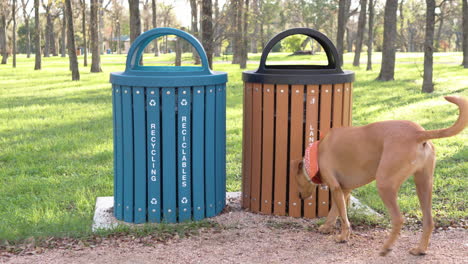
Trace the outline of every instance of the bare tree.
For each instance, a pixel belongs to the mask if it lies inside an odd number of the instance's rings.
[[[422,91],[427,93],[431,93],[434,91],[433,76],[433,62],[434,40],[434,36],[435,14],[435,0],[426,0],[426,27],[424,49],[424,74],[423,78]]]
[[[256,53],[258,52],[257,47],[257,41],[260,28],[259,27],[259,23],[258,16],[257,16],[252,17],[252,18],[254,25],[253,24],[254,28],[251,38],[251,47],[252,53]],[[253,0],[252,4],[253,8],[253,14],[258,14],[259,12],[259,6],[258,2],[263,0]]]
[[[202,36],[202,43],[205,49],[208,59],[209,67],[212,68],[213,58],[213,48],[214,44],[213,37],[213,33],[212,10],[212,4],[211,0],[202,0],[201,26]]]
[[[463,61],[462,66],[463,64],[464,68],[468,68],[468,0],[462,0],[463,2],[462,6],[463,18],[463,23],[462,27],[463,35],[462,47],[463,53]]]
[[[57,53],[55,45],[54,21],[59,14],[55,7],[55,1],[49,0],[45,4],[44,0],[41,0],[42,4],[43,7],[46,13],[46,28],[44,33],[45,33],[44,57],[49,57],[51,53],[52,54],[57,57]]]
[[[156,0],[152,0],[152,22],[153,28],[157,28],[157,9]],[[159,56],[159,49],[158,45],[158,41],[157,37],[154,41],[154,48],[155,56]]]
[[[80,0],[82,15],[82,25],[83,43],[83,47],[84,63],[84,67],[87,67],[87,43],[86,34],[87,36],[86,27],[86,0]]]
[[[386,2],[384,14],[384,32],[383,43],[381,69],[379,76],[377,78],[378,80],[385,81],[394,80],[395,61],[396,51],[395,45],[396,39],[396,16],[398,5],[398,0],[387,0]]]
[[[373,36],[374,25],[374,5],[376,1],[374,0],[369,0],[369,12],[368,31],[367,50],[367,66],[366,70],[372,70],[372,54],[374,35]]]
[[[240,58],[240,68],[244,70],[247,66],[248,52],[247,44],[248,26],[249,16],[248,18],[249,10],[249,0],[245,0],[245,6],[240,10],[244,10],[243,11],[240,17],[242,17],[241,20],[243,23],[241,39]]]
[[[140,19],[139,2],[138,0],[128,0],[129,4],[130,18],[130,40],[132,44],[136,38],[141,34],[141,23]]]
[[[67,42],[70,67],[70,68],[72,72],[72,80],[80,80],[80,75],[78,67],[78,63],[77,59],[75,43],[74,31],[73,22],[73,13],[72,9],[71,0],[65,0],[66,11],[67,23],[67,37],[68,41]]]
[[[0,2],[0,52],[2,56],[1,64],[6,64],[7,62],[8,55],[7,38],[7,13],[9,13],[8,6],[6,2],[7,1],[3,2]]]
[[[190,0],[191,12],[191,30],[193,35],[198,38],[199,31],[198,30],[198,12],[197,1],[195,0]],[[200,59],[195,49],[193,48],[192,47],[193,56],[195,63],[196,64],[200,64]]]
[[[364,37],[364,34],[366,22],[367,2],[367,0],[360,0],[360,4],[361,8],[359,16],[358,25],[357,37],[355,50],[355,54],[353,64],[355,66],[359,66],[360,64],[360,54],[362,49],[362,45]]]
[[[339,0],[338,18],[337,39],[337,43],[336,41],[339,58],[342,65],[343,63],[344,43],[344,38],[346,23],[346,0]]]
[[[99,4],[98,0],[91,0],[90,15],[90,21],[91,47],[92,59],[91,68],[91,72],[102,72],[101,66],[100,63],[99,37],[98,28],[98,12]]]
[[[27,9],[28,3],[29,5],[29,0],[25,1],[26,0],[21,0],[23,17],[25,25],[27,32],[26,30],[27,37],[26,35],[27,41],[27,58],[30,58],[31,52],[31,40],[30,25],[29,23],[31,18],[31,14],[34,9],[32,7],[29,12]]]
[[[66,57],[66,20],[67,22],[66,15],[65,6],[63,3],[62,12],[63,15],[62,20],[61,38],[61,57]]]
[[[41,32],[39,16],[39,0],[34,0],[35,20],[35,66],[34,70],[40,70],[41,68]]]
[[[182,51],[181,38],[179,37],[177,37],[175,43],[175,54],[176,52],[175,61],[175,66],[181,66],[182,58]]]
[[[13,52],[13,62],[12,64],[13,68],[16,68],[16,31],[16,0],[13,0],[12,5],[12,10],[13,28],[13,35],[12,39],[13,49],[12,54]]]

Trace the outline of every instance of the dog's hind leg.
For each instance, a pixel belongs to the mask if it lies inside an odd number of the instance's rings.
[[[414,255],[424,255],[426,252],[432,232],[434,228],[434,224],[431,211],[432,203],[433,174],[434,171],[435,161],[434,155],[428,159],[425,167],[421,171],[417,171],[414,176],[414,179],[419,200],[423,216],[423,232],[420,239],[419,245],[411,250],[410,249],[410,253]]]
[[[332,202],[332,206],[327,217],[326,222],[319,227],[319,232],[322,233],[329,233],[333,232],[339,212],[337,206],[335,202]],[[351,190],[343,190],[343,193],[345,197],[347,207],[349,204],[349,198]]]
[[[391,177],[387,175],[388,171],[379,168],[376,179],[377,186],[379,194],[381,198],[388,210],[391,217],[392,228],[391,232],[380,253],[381,257],[387,255],[391,250],[400,233],[404,220],[400,212],[399,207],[397,201],[397,193],[401,185],[402,181],[395,181],[391,179],[400,177]]]

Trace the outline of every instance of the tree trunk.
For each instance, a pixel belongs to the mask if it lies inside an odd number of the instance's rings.
[[[104,15],[103,0],[99,0],[99,4],[97,8],[98,12],[97,21],[98,28],[97,26],[98,37],[98,41],[99,45],[98,46],[98,50],[100,54],[104,54],[103,47],[103,39],[104,21]]]
[[[249,16],[248,18],[249,8],[249,0],[245,0],[245,8],[242,8],[243,12],[242,20],[243,24],[242,35],[241,52],[240,57],[240,68],[242,69],[246,69],[248,56],[248,47],[247,43],[248,33],[248,24]]]
[[[8,54],[7,43],[6,24],[6,15],[5,13],[7,12],[6,9],[4,14],[3,11],[0,15],[0,52],[2,56],[1,64],[6,64],[7,62]]]
[[[462,66],[463,64],[464,68],[468,68],[468,0],[462,0],[463,2],[462,8],[463,16],[463,27],[462,25],[463,31],[462,47],[463,53],[463,61]]]
[[[30,27],[30,23],[29,25],[30,16],[27,11],[27,4],[29,3],[25,3],[24,0],[21,0],[22,5],[23,17],[25,24],[25,25],[27,32],[26,39],[27,37],[27,58],[30,58],[31,52],[31,46]]]
[[[35,66],[34,70],[40,70],[41,68],[41,40],[40,38],[41,34],[40,30],[39,11],[39,0],[34,0],[35,18]]]
[[[52,54],[54,56],[58,56],[56,46],[55,36],[54,23],[55,17],[51,17],[51,22],[49,36],[49,48],[50,54]]]
[[[157,9],[156,0],[152,0],[152,22],[153,28],[157,28]],[[154,43],[154,48],[155,56],[159,56],[158,38],[157,38],[153,41]]]
[[[368,31],[367,50],[367,66],[366,70],[372,70],[372,54],[374,35],[373,36],[374,20],[374,6],[375,0],[369,0],[369,12]]]
[[[13,52],[13,62],[12,64],[13,68],[16,68],[16,31],[16,0],[13,0],[12,5],[12,10],[13,28],[13,35],[12,39],[13,49],[12,54]]]
[[[132,44],[141,33],[141,23],[140,19],[139,2],[138,0],[127,0],[129,1],[130,21],[130,40]]]
[[[90,13],[90,19],[91,47],[92,57],[91,72],[102,72],[101,66],[100,63],[100,52],[99,48],[100,42],[99,43],[98,22],[98,16],[99,0],[91,0]]]
[[[87,51],[86,26],[86,2],[85,0],[81,0],[82,16],[82,25],[83,43],[83,47],[84,63],[84,67],[87,67]]]
[[[181,39],[178,37],[177,36],[175,43],[175,51],[176,55],[175,58],[175,66],[181,66],[182,49],[181,46]]]
[[[422,92],[428,93],[432,93],[434,91],[433,76],[433,64],[434,38],[435,16],[435,0],[426,0],[426,27],[424,49],[424,72],[422,88]]]
[[[198,14],[197,1],[195,0],[190,0],[191,12],[191,23],[192,33],[197,39],[198,37],[198,32],[199,34],[198,27]],[[195,48],[192,48],[193,57],[196,65],[200,64],[200,58]]]
[[[234,14],[233,19],[235,22],[231,25],[236,29],[234,33],[233,34],[233,57],[232,64],[240,64],[241,62],[242,50],[242,45],[243,41],[242,40],[243,25],[242,21],[243,5],[243,0],[234,0],[233,3],[234,4],[233,9]]]
[[[46,10],[46,24],[44,38],[45,38],[44,49],[44,57],[49,57],[50,55],[50,37],[51,27],[50,29],[51,22],[50,11],[44,5],[44,7]]]
[[[344,41],[344,38],[346,23],[345,24],[346,18],[346,0],[339,0],[338,20],[337,39],[337,49],[341,66],[343,65]]]
[[[387,0],[386,2],[384,14],[384,32],[381,69],[380,73],[377,79],[383,81],[387,81],[394,80],[395,61],[396,51],[395,47],[396,35],[396,16],[398,5],[398,0]]]
[[[258,42],[257,42],[259,31],[259,23],[257,14],[259,14],[258,2],[259,0],[253,0],[253,14],[255,14],[255,17],[253,18],[254,24],[254,29],[253,33],[251,37],[251,50],[254,54],[258,52]]]
[[[66,15],[65,6],[63,9],[63,16],[61,36],[61,57],[66,57],[66,24],[67,18],[66,20]]]
[[[213,45],[214,47],[213,38],[213,33],[212,10],[212,4],[211,0],[202,0],[201,19],[202,42],[202,44],[205,49],[208,59],[208,61],[210,69],[212,69],[213,57]]]
[[[355,66],[359,66],[360,64],[360,54],[362,49],[362,45],[364,37],[364,34],[366,22],[367,2],[367,0],[360,0],[360,4],[361,8],[358,23],[357,39],[356,40],[355,54],[353,64]]]
[[[214,44],[213,42],[214,48],[213,47],[214,57],[220,57],[221,55],[221,44],[222,40],[221,35],[222,35],[220,27],[219,7],[218,0],[215,0],[215,8],[214,6],[215,14],[215,18],[214,16],[215,22],[213,26],[214,35],[213,38]]]
[[[72,72],[72,80],[80,80],[80,75],[78,67],[78,63],[77,59],[74,34],[73,19],[73,13],[71,4],[71,0],[65,0],[66,9],[67,25],[68,52],[70,65],[70,68]]]
[[[437,52],[441,51],[440,50],[440,40],[443,27],[444,21],[444,15],[442,12],[439,16],[440,19],[438,28],[434,43],[435,43],[434,51]],[[442,10],[442,7],[441,8]]]

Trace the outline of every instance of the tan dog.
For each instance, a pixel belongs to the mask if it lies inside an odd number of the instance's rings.
[[[428,140],[453,136],[462,131],[468,123],[468,99],[448,95],[445,99],[459,106],[459,118],[451,127],[445,129],[426,131],[419,125],[409,121],[386,121],[373,123],[362,127],[347,127],[332,129],[324,139],[320,141],[318,152],[319,167],[322,180],[329,186],[332,194],[332,207],[325,223],[319,228],[319,232],[328,233],[333,231],[338,215],[341,219],[341,234],[336,237],[337,242],[344,242],[348,240],[350,235],[350,224],[347,217],[346,202],[350,195],[351,190],[369,183],[375,179],[379,194],[390,214],[392,223],[392,230],[388,239],[384,244],[380,254],[384,256],[390,251],[400,232],[404,220],[400,212],[397,202],[397,192],[404,181],[413,174],[419,200],[423,215],[423,232],[418,246],[409,251],[414,255],[425,255],[434,225],[431,212],[433,176],[436,158],[433,144]],[[315,187],[303,170],[303,161],[297,161],[292,165],[297,168],[297,181],[301,199],[309,197]]]

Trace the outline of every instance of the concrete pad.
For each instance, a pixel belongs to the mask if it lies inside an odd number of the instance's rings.
[[[120,225],[136,226],[145,224],[132,224],[123,222],[116,219],[113,214],[114,200],[112,196],[107,197],[98,197],[96,201],[95,213],[93,218],[92,231],[95,232],[98,230],[107,230],[112,229]],[[351,203],[350,207],[361,212],[366,215],[372,215],[381,216],[372,209],[366,205],[362,204],[359,200],[352,196],[351,197]],[[226,192],[226,203],[228,204],[234,201],[238,201],[241,195],[241,192]]]

